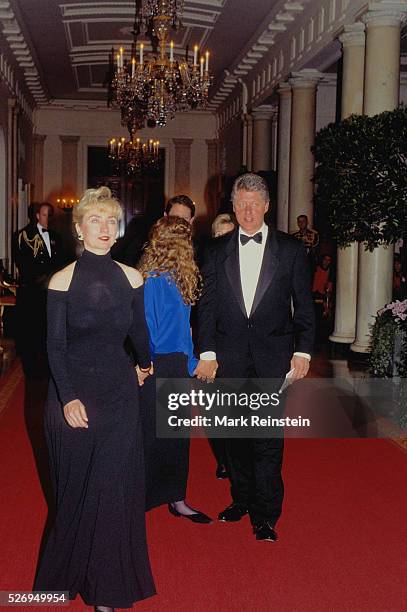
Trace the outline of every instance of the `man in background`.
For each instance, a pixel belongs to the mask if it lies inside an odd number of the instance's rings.
[[[147,242],[150,229],[153,224],[157,219],[152,219],[144,216],[142,217],[135,217],[131,220],[126,229],[125,234],[112,248],[112,254],[113,258],[132,267],[136,267],[143,253],[145,243]],[[164,216],[177,216],[182,218],[192,224],[195,213],[195,206],[191,199],[185,195],[177,195],[167,201],[164,212]]]
[[[192,200],[186,195],[176,195],[170,199],[168,201],[165,207],[165,216],[177,216],[183,219],[192,224],[194,219],[195,213],[195,206]]]
[[[19,274],[19,287],[17,293],[17,349],[21,357],[25,374],[34,375],[44,370],[44,365],[46,361],[46,292],[49,279],[55,271],[63,267],[64,263],[61,240],[58,234],[49,228],[49,224],[54,212],[53,206],[47,202],[36,205],[32,205],[31,222],[13,235],[13,255]]]

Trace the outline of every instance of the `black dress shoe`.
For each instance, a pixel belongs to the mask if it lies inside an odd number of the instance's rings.
[[[217,465],[216,474],[216,478],[219,479],[224,479],[228,478],[228,474],[226,469],[224,465],[220,464]]]
[[[225,511],[220,512],[218,516],[218,520],[225,522],[236,522],[240,520],[243,516],[247,514],[248,510],[244,507],[237,503],[233,503],[224,510]]]
[[[168,509],[171,514],[176,517],[183,517],[190,520],[195,523],[208,524],[212,522],[212,520],[210,517],[199,511],[197,511],[193,514],[185,514],[181,513],[174,507],[170,504],[168,504]]]
[[[275,542],[278,538],[277,534],[272,524],[266,521],[258,524],[253,525],[253,532],[256,536],[256,540],[263,541],[270,541]]]

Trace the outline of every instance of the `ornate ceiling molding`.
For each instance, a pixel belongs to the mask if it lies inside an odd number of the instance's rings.
[[[28,102],[25,95],[21,91],[19,83],[16,78],[13,70],[4,54],[0,54],[0,78],[4,83],[9,91],[11,96],[17,100],[19,106],[31,122],[33,118],[33,108]]]
[[[28,90],[37,104],[45,103],[48,99],[41,81],[40,75],[28,44],[21,29],[16,16],[8,0],[0,0],[0,23],[4,37],[8,44],[10,52],[21,69],[24,75],[24,81]],[[15,81],[15,88],[19,84]],[[30,106],[26,100],[25,105]],[[20,95],[23,95],[20,89]]]
[[[117,115],[117,112],[108,108],[105,100],[96,101],[98,100],[53,99],[47,103],[38,105],[38,109],[55,110],[85,110],[107,112]],[[208,110],[195,110],[191,113],[186,112],[182,114],[185,115],[192,114],[193,118],[197,118],[201,115],[212,115],[213,113]],[[121,118],[118,114],[118,120]]]
[[[89,93],[102,93],[102,82],[101,72],[94,72],[93,67],[106,65],[112,47],[124,46],[126,58],[130,51],[131,43],[131,33],[134,22],[134,1],[117,0],[100,2],[60,3],[62,22],[64,26],[69,55],[78,91]],[[174,36],[174,55],[184,57],[186,45],[192,41],[203,48],[216,23],[227,0],[186,0],[183,12],[182,21],[183,28]],[[108,39],[98,36],[97,26],[101,25],[101,31],[108,23],[117,33],[117,37]],[[151,43],[148,38],[142,37],[147,54],[152,51]]]
[[[255,34],[243,49],[241,53],[229,69],[229,73],[237,77],[245,77],[262,60],[265,55],[269,54],[272,47],[275,46],[276,40],[292,26],[298,17],[303,13],[304,9],[311,0],[279,0],[275,5],[261,25]],[[216,107],[224,100],[223,94],[227,91],[223,80],[214,94],[211,99],[212,104]]]
[[[248,92],[248,107],[253,108],[260,105],[272,95],[279,84],[287,79],[290,73],[307,68],[316,68],[322,72],[340,58],[341,48],[338,38],[339,33],[343,32],[344,25],[352,23],[369,9],[367,0],[304,0],[287,3],[282,0],[276,4],[272,13],[259,29],[254,38],[243,50],[241,55],[229,69],[229,76],[238,76],[245,82]],[[241,88],[236,88],[232,91],[221,83],[211,101],[211,107],[219,116],[219,128],[223,129],[240,111],[236,107],[236,100],[241,99]],[[253,49],[256,44],[261,45],[261,40],[268,43],[267,50],[241,77],[239,73],[249,49]],[[281,11],[287,8],[287,4],[291,6],[290,19],[281,20]],[[324,78],[323,82],[327,84],[329,79]],[[283,30],[285,36],[279,36]],[[292,10],[295,3],[296,10]]]

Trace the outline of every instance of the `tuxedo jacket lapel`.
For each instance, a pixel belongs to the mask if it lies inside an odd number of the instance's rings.
[[[265,293],[270,286],[276,273],[279,264],[278,247],[276,232],[269,227],[268,234],[263,256],[262,264],[254,298],[250,314],[251,317],[259,305]]]
[[[238,242],[239,232],[236,230],[226,245],[226,257],[224,263],[225,271],[240,308],[245,317],[247,316],[243,295],[241,282],[239,258],[239,251]]]

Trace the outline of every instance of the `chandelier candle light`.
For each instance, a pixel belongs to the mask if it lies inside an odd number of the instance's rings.
[[[174,41],[168,42],[170,26],[179,27],[183,0],[145,0],[140,7],[136,3],[136,16],[133,34],[134,38],[129,62],[125,57],[124,47],[120,47],[114,61],[113,49],[110,58],[110,72],[111,76],[110,89],[111,96],[121,110],[122,124],[127,126],[131,132],[142,127],[146,120],[150,126],[165,126],[168,118],[173,118],[176,112],[206,107],[211,79],[209,72],[209,51],[200,56],[198,45],[194,46],[193,65],[189,63],[187,51],[183,60],[174,58]],[[149,24],[152,24],[152,33],[158,40],[158,54],[146,57],[143,43],[137,45],[136,36],[140,31],[145,32]]]
[[[130,140],[126,141],[124,137],[111,139],[108,144],[108,153],[109,157],[114,163],[117,169],[121,174],[126,173],[131,175],[148,168],[153,168],[158,164],[159,158],[159,141],[151,139],[146,143],[141,143],[140,138],[135,138],[133,135]]]

